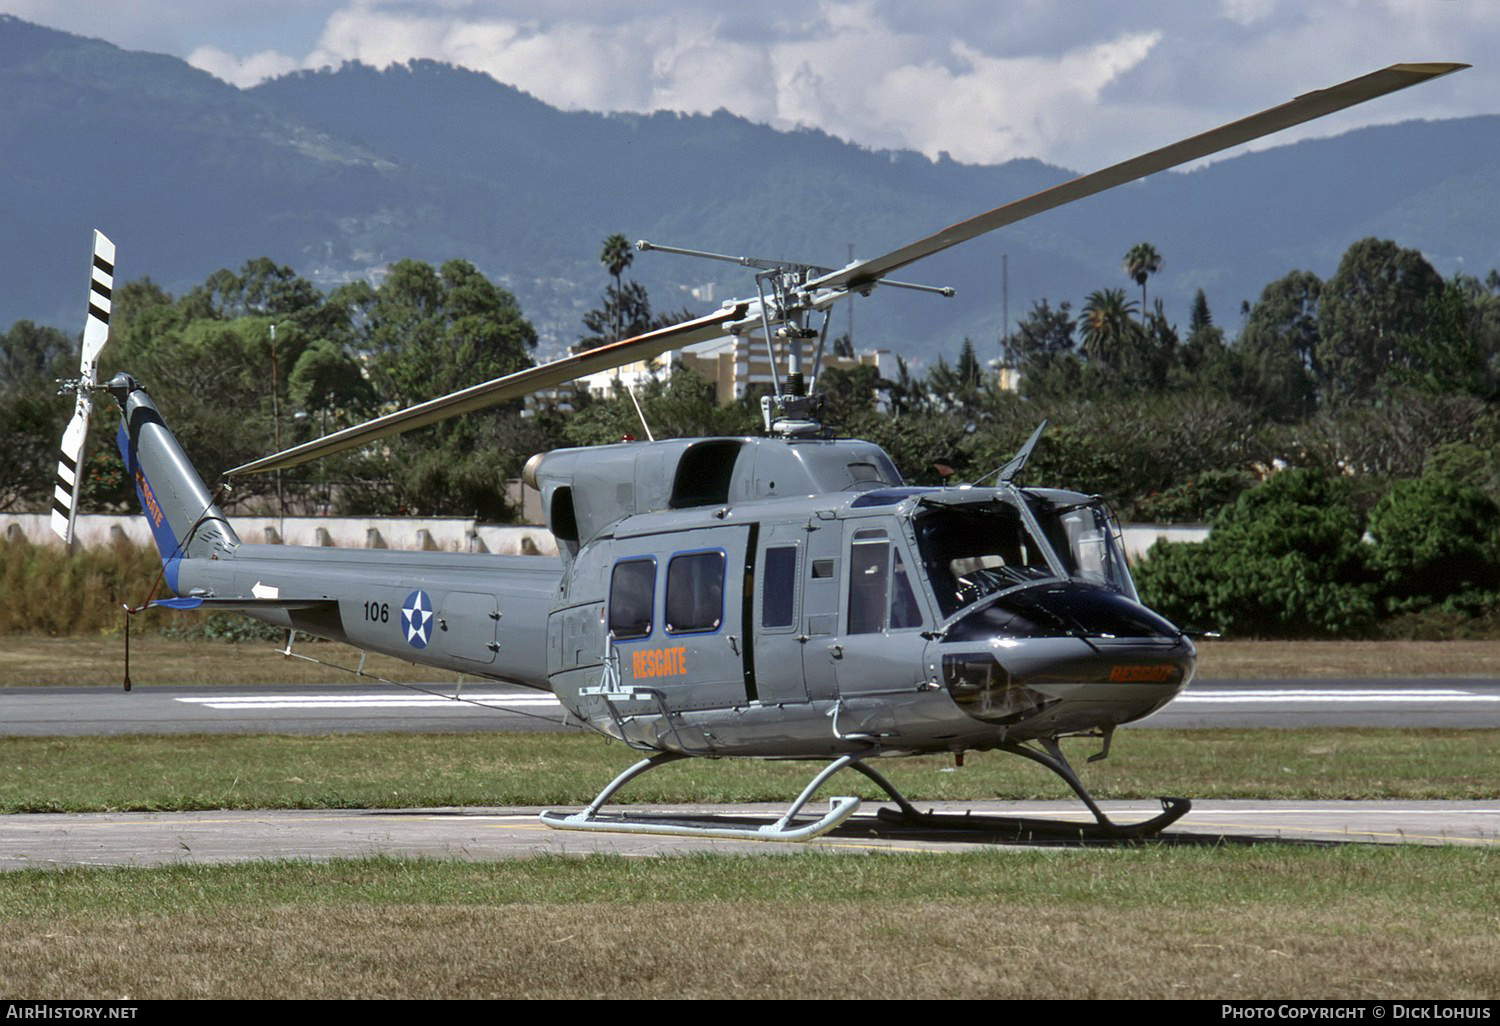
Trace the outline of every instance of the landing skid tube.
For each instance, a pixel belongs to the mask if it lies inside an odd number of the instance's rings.
[[[1126,840],[1151,838],[1191,810],[1191,800],[1178,797],[1161,797],[1163,812],[1147,820],[1129,824],[1118,824],[1111,821],[1084,787],[1054,739],[1041,739],[1045,753],[1018,743],[1001,745],[999,750],[1029,759],[1049,769],[1065,781],[1095,817],[1095,823],[1020,817],[983,816],[921,813],[872,770],[859,764],[854,765],[890,793],[899,807],[899,811],[880,809],[877,814],[882,821],[939,829],[958,829],[1013,833],[1020,838],[1032,837],[1065,840]]]
[[[774,841],[801,841],[820,836],[844,822],[861,805],[858,797],[830,797],[828,811],[818,820],[793,827],[792,822],[822,784],[842,768],[852,765],[868,773],[852,754],[831,762],[810,782],[797,799],[775,823],[757,827],[740,827],[679,820],[632,818],[628,816],[598,817],[599,811],[612,795],[629,781],[651,769],[688,757],[675,753],[659,753],[640,761],[615,778],[584,811],[569,816],[549,810],[540,814],[540,821],[553,829],[586,830]]]

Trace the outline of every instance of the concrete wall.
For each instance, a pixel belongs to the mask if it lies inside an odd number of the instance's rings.
[[[1206,524],[1123,524],[1122,528],[1123,540],[1127,560],[1133,564],[1143,559],[1151,546],[1161,539],[1176,543],[1199,543],[1207,539],[1211,527]]]
[[[232,516],[231,521],[243,542],[352,548],[385,548],[403,550],[556,555],[555,538],[542,526],[485,525],[466,518],[382,518]],[[75,528],[81,547],[95,547],[123,539],[142,546],[153,543],[144,517],[79,514]],[[1209,525],[1126,524],[1122,526],[1127,559],[1138,562],[1159,538],[1174,542],[1201,542],[1209,535]],[[0,538],[22,537],[34,544],[62,544],[50,530],[48,514],[0,514]]]
[[[555,539],[543,526],[484,525],[468,518],[386,518],[233,516],[229,519],[243,542],[351,548],[385,548],[402,550],[556,555]],[[74,527],[81,547],[97,547],[121,539],[141,545],[150,545],[153,541],[143,516],[80,514]],[[49,514],[0,514],[0,537],[23,538],[35,544],[62,544],[51,531]]]

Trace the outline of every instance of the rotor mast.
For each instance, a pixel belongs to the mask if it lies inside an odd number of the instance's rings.
[[[836,269],[804,262],[723,254],[638,240],[635,247],[642,252],[654,251],[720,261],[756,269],[757,300],[750,302],[745,317],[726,326],[730,336],[754,335],[757,327],[765,340],[772,380],[772,394],[762,397],[762,414],[766,431],[774,436],[803,437],[826,434],[822,421],[823,399],[815,390],[826,344],[833,303],[855,291],[866,296],[877,284],[951,297],[956,294],[953,288],[879,278],[868,280],[853,288],[846,284],[817,288],[814,281],[839,273]],[[802,366],[802,342],[818,339],[812,363],[812,378],[805,378]],[[777,340],[785,350],[787,374],[784,382],[778,371]],[[811,314],[822,312],[822,323],[817,329],[810,325]]]

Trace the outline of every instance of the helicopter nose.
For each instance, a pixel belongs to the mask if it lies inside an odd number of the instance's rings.
[[[1192,643],[1163,618],[1116,592],[1087,586],[1063,585],[1038,593],[1017,593],[954,625],[941,646],[943,678],[951,698],[969,716],[1006,729],[1006,736],[1013,739],[1095,730],[1137,720],[1161,708],[1189,684],[1197,657]]]

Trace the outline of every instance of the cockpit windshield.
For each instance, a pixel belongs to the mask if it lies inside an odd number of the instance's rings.
[[[944,506],[932,504],[917,515],[914,522],[919,550],[944,618],[988,595],[1021,585],[1059,577],[1048,557],[1047,544],[1032,532],[1018,507],[999,500],[990,503]]]
[[[1138,601],[1110,517],[1098,501],[1058,503],[1027,492],[1026,501],[1035,520],[1025,516],[1015,501],[996,496],[993,501],[946,505],[930,502],[915,516],[914,527],[924,566],[944,618],[992,594],[1041,581],[1069,579],[1110,588]],[[1040,524],[1040,536],[1033,528]]]
[[[1118,525],[1099,498],[1083,502],[1054,502],[1032,493],[1026,493],[1026,499],[1043,531],[1056,552],[1062,557],[1070,578],[1107,587],[1124,594],[1133,600],[1139,601],[1120,546]]]

